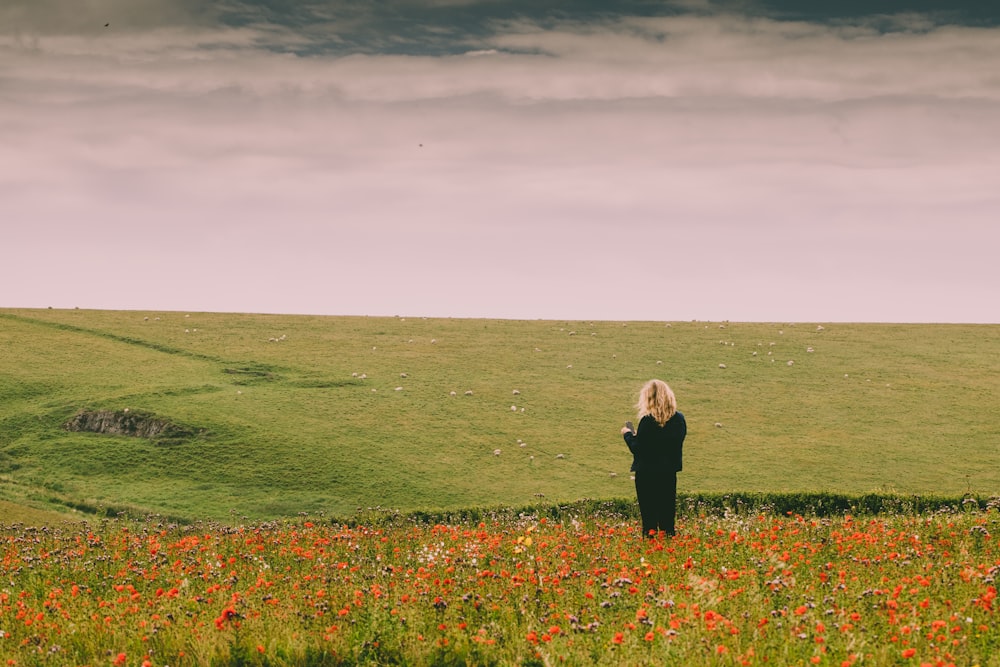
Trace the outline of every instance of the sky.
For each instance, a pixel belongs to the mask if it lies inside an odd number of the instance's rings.
[[[1000,69],[1000,6],[968,0],[741,1],[679,0],[309,0],[1,0],[0,5],[0,307],[72,308],[533,319],[927,322],[1000,323]]]

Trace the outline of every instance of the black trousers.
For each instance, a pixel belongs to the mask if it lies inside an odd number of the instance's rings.
[[[676,495],[677,480],[675,471],[635,471],[635,488],[641,516],[643,535],[648,537],[652,533],[663,530],[669,536],[675,535]]]

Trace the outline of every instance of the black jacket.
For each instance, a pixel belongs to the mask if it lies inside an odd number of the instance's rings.
[[[635,433],[629,432],[624,433],[625,441],[634,457],[631,471],[666,472],[678,472],[682,470],[682,448],[686,433],[686,422],[682,413],[676,412],[661,428],[650,414],[645,416],[640,420]]]

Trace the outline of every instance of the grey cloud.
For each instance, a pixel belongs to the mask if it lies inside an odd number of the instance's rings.
[[[302,178],[312,170],[359,170],[361,180],[388,166],[435,157],[432,173],[469,164],[497,166],[531,164],[534,169],[574,169],[574,165],[606,165],[638,172],[670,167],[702,169],[773,164],[899,169],[921,164],[982,165],[1000,150],[1000,83],[991,71],[998,47],[992,31],[960,28],[890,38],[832,28],[803,40],[787,34],[816,30],[814,26],[686,17],[615,22],[608,30],[537,30],[522,26],[493,45],[537,46],[555,55],[401,56],[300,57],[261,49],[262,27],[158,30],[100,41],[78,36],[51,36],[30,49],[0,38],[0,51],[9,67],[1,73],[0,109],[16,119],[2,138],[21,157],[19,169],[3,169],[6,180],[75,172],[80,166],[170,174],[186,165],[223,174],[249,169],[236,183],[284,172]],[[605,170],[597,166],[575,169],[599,182]],[[419,142],[434,148],[419,158],[411,153]],[[974,169],[968,187],[980,185]],[[668,32],[663,42],[647,36]]]
[[[632,18],[584,27],[572,22],[551,31],[527,23],[507,24],[506,33],[488,41],[478,55],[302,57],[261,47],[262,41],[300,43],[309,39],[288,28],[260,24],[223,28],[159,29],[98,39],[79,35],[49,35],[28,46],[18,39],[1,37],[0,108],[32,110],[18,115],[19,134],[32,127],[42,137],[44,124],[67,129],[65,139],[87,136],[105,118],[128,114],[122,129],[139,122],[150,136],[163,138],[157,156],[195,148],[163,134],[176,127],[200,128],[206,135],[193,143],[224,146],[227,135],[269,142],[271,152],[306,150],[323,125],[323,114],[367,141],[368,160],[392,143],[377,137],[416,135],[422,125],[440,147],[457,119],[483,117],[508,154],[518,152],[520,127],[553,138],[568,136],[557,151],[569,161],[589,154],[559,128],[599,137],[618,135],[617,143],[593,141],[594,158],[643,160],[643,145],[669,147],[662,159],[682,163],[710,162],[723,153],[735,160],[817,159],[899,165],[911,160],[962,159],[995,151],[1000,84],[992,64],[1000,59],[998,30],[948,27],[925,33],[886,35],[858,26],[847,28],[729,17]],[[303,130],[281,124],[284,118],[309,118]],[[381,117],[389,129],[381,133],[363,118]],[[474,135],[463,140],[473,153],[485,138]],[[60,123],[67,113],[95,123]],[[503,49],[542,51],[548,55],[513,54]],[[631,125],[631,132],[614,131],[616,122]],[[271,123],[269,133],[249,129]]]
[[[837,27],[725,16],[660,19],[630,19],[595,29],[516,30],[489,41],[494,48],[542,52],[555,58],[537,61],[538,96],[543,97],[545,90],[564,91],[567,96],[602,96],[589,91],[606,91],[610,97],[674,96],[770,97],[837,100],[856,97],[922,94],[947,97],[983,96],[994,99],[1000,95],[1000,81],[994,76],[992,64],[1000,59],[1000,29],[944,27],[928,33],[886,35],[861,26]],[[559,86],[550,86],[549,73],[558,77]],[[518,79],[530,86],[531,75]]]
[[[1000,29],[944,27],[927,32],[886,35],[872,29],[729,17],[634,18],[584,26],[573,22],[548,30],[523,22],[505,24],[503,32],[467,50],[481,57],[377,55],[299,57],[287,51],[311,50],[315,37],[284,27],[264,23],[224,28],[167,28],[96,38],[84,35],[54,35],[27,42],[20,38],[0,38],[0,49],[10,67],[1,75],[9,82],[19,79],[84,82],[96,87],[119,84],[153,89],[198,92],[234,86],[267,95],[287,91],[383,102],[486,94],[513,101],[661,98],[748,98],[835,101],[875,97],[1000,98],[1000,83],[992,64],[1000,60]]]

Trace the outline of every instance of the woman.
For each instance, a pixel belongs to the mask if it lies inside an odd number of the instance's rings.
[[[631,469],[635,474],[635,487],[641,516],[643,535],[649,537],[655,536],[660,529],[670,536],[675,535],[676,493],[676,473],[682,470],[682,448],[686,433],[686,422],[682,413],[678,412],[675,395],[666,383],[656,378],[646,383],[640,391],[638,405],[638,428],[633,432],[629,424],[621,429],[624,439],[634,457]]]

